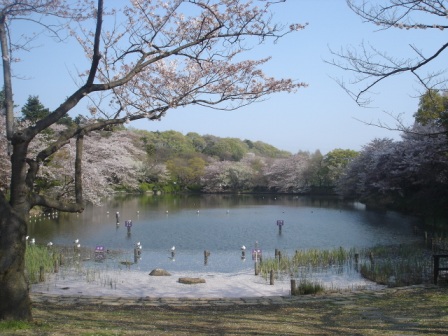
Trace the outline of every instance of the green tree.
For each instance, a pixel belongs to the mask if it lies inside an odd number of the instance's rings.
[[[165,163],[170,174],[172,180],[176,181],[181,187],[186,188],[190,187],[196,189],[199,184],[200,186],[200,180],[204,172],[206,166],[206,162],[201,157],[196,156],[189,158],[185,158],[177,157],[169,160]]]
[[[38,121],[46,117],[50,114],[50,110],[49,109],[44,107],[44,106],[40,101],[38,96],[29,96],[27,101],[25,105],[23,106],[21,110],[22,116],[22,120],[32,122],[30,123],[34,124]]]
[[[257,142],[252,142],[252,146],[251,151],[259,155],[264,157],[277,158],[286,158],[291,156],[291,153],[287,151],[280,150],[277,148],[269,144],[265,143],[261,141],[255,141]]]
[[[22,116],[21,121],[28,121],[32,124],[34,124],[38,121],[46,117],[50,114],[50,110],[43,105],[40,101],[38,96],[29,96],[25,105],[22,107],[21,112]],[[55,123],[63,125],[70,126],[74,125],[74,120],[68,115],[67,115],[60,119]]]
[[[302,156],[307,158],[306,162],[306,167],[303,172],[303,176],[306,185],[319,188],[325,186],[325,169],[323,165],[323,156],[320,151],[321,150],[317,150],[312,154],[305,152],[299,152]]]
[[[334,149],[325,155],[323,162],[326,172],[326,180],[329,186],[335,186],[348,165],[351,161],[360,154],[356,151],[348,149]]]
[[[419,105],[417,112],[414,114],[415,120],[423,125],[434,123],[441,126],[445,127],[445,130],[448,126],[448,94],[446,93],[441,94],[435,90],[429,90],[420,98]]]
[[[248,151],[248,147],[246,143],[239,139],[235,138],[215,138],[214,141],[208,144],[204,151],[205,154],[219,158],[222,161],[228,160],[231,161],[240,161]]]
[[[190,132],[186,134],[186,136],[189,140],[197,152],[202,153],[203,151],[206,147],[206,141],[202,136],[195,132]]]

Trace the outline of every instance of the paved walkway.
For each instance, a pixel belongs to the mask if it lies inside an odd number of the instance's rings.
[[[417,288],[430,288],[434,286],[416,285],[418,286],[412,286],[371,291],[364,290],[360,291],[347,291],[318,295],[286,296],[253,297],[233,298],[182,298],[160,297],[123,297],[101,296],[89,296],[61,295],[42,293],[31,293],[31,298],[33,302],[43,304],[48,303],[54,305],[66,306],[77,305],[111,306],[122,307],[133,307],[137,306],[144,307],[196,307],[239,306],[272,305],[293,305],[313,301],[331,301],[340,304],[347,304],[357,298],[362,297],[370,297],[386,295],[400,291],[411,291]]]

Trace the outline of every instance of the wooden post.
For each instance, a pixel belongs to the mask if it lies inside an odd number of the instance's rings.
[[[58,273],[58,266],[59,268],[58,260],[56,259],[54,259],[54,273]]]
[[[64,264],[64,257],[62,253],[59,255],[59,263],[62,267]]]
[[[270,272],[270,285],[274,285],[274,272],[272,269]]]
[[[295,279],[291,279],[290,281],[291,285],[291,295],[296,295],[297,288],[296,287],[296,281]]]
[[[255,274],[256,276],[259,275],[259,266],[257,260],[255,262]]]
[[[208,258],[210,255],[210,251],[204,250],[204,265],[207,265],[208,263]]]
[[[44,266],[40,266],[39,273],[39,282],[44,282],[45,280],[45,275]]]
[[[134,263],[137,263],[140,256],[140,251],[136,246],[134,249]]]
[[[440,258],[439,255],[433,255],[434,261],[434,266],[433,264],[434,270],[433,268],[434,276],[434,284],[437,285],[437,280],[439,272],[439,262]]]

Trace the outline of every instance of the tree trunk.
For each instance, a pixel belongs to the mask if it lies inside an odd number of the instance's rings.
[[[27,279],[25,275],[25,257],[27,224],[23,217],[14,212],[9,204],[2,194],[0,194],[0,211],[1,215],[0,222],[0,320],[32,320],[31,307],[31,301],[29,295],[29,287]]]

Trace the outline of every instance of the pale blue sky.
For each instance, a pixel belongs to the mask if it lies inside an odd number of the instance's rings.
[[[412,123],[412,115],[417,110],[418,99],[414,98],[417,93],[418,86],[410,76],[398,76],[375,88],[374,103],[371,108],[360,108],[339,86],[331,77],[351,79],[351,75],[323,62],[331,59],[329,48],[337,50],[349,45],[356,46],[363,42],[368,42],[391,55],[406,56],[410,54],[409,44],[416,44],[425,52],[433,52],[443,37],[443,32],[431,31],[420,32],[393,30],[375,32],[376,26],[366,23],[349,10],[344,0],[290,0],[276,8],[276,21],[284,23],[310,23],[306,29],[286,37],[276,44],[269,43],[256,49],[252,57],[272,56],[272,60],[264,70],[267,74],[277,77],[289,77],[309,84],[308,88],[300,89],[296,94],[279,94],[271,96],[268,100],[231,112],[225,112],[193,107],[169,111],[161,121],[140,121],[131,123],[133,127],[155,131],[175,130],[183,133],[196,132],[202,135],[209,134],[221,137],[233,137],[255,141],[260,140],[293,153],[300,150],[313,151],[319,149],[324,154],[333,149],[340,148],[357,150],[376,137],[400,138],[398,133],[363,124],[358,119],[373,122],[379,120],[393,125],[393,121],[384,112],[396,114],[404,113],[406,123]],[[75,69],[83,70],[85,65],[82,53],[77,44],[75,49],[68,44],[57,52],[43,45],[38,49],[34,49],[31,54],[23,56],[24,61],[16,68],[15,73],[28,79],[14,81],[15,103],[21,107],[29,95],[38,95],[45,106],[55,109],[75,88],[70,74],[75,75]],[[74,115],[83,112],[76,108]]]

